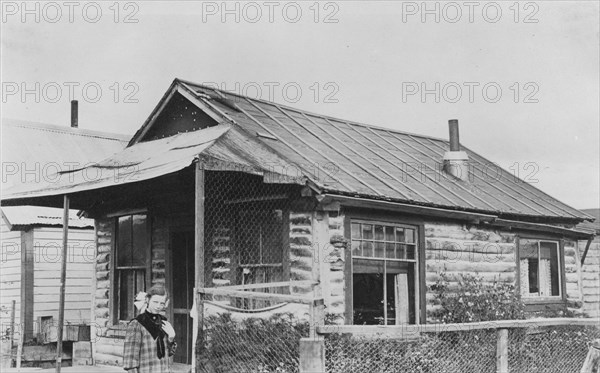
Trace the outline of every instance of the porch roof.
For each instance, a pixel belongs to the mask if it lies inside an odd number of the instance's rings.
[[[88,175],[102,174],[100,178],[87,181],[83,172],[75,181],[57,183],[14,192],[2,197],[4,204],[32,197],[64,194],[150,179],[177,171],[189,165],[196,158],[200,158],[207,169],[232,169],[264,175],[266,180],[273,176],[280,182],[308,183],[320,193],[336,194],[392,202],[496,215],[502,218],[543,222],[562,222],[575,223],[594,218],[589,215],[568,206],[467,148],[463,147],[470,159],[471,177],[469,181],[458,180],[441,171],[442,159],[450,144],[446,140],[387,129],[312,113],[271,102],[250,98],[214,88],[176,79],[154,111],[134,136],[125,150],[115,156],[83,170]],[[180,94],[221,124],[214,127],[183,133],[153,141],[145,141],[144,137],[166,102],[172,98],[174,93]]]
[[[148,180],[176,172],[189,166],[199,159],[206,170],[239,171],[263,176],[266,182],[295,183],[304,183],[303,177],[291,178],[276,172],[286,162],[244,133],[242,129],[232,127],[230,124],[223,123],[205,129],[150,141],[137,143],[106,159],[83,167],[60,172],[57,176],[52,176],[52,182],[30,183],[7,189],[2,195],[3,205],[17,205],[35,200],[37,198],[62,195],[94,190]]]

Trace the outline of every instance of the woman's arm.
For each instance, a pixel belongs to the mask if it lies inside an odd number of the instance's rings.
[[[140,328],[141,326],[137,320],[132,320],[127,327],[124,345],[123,360],[123,368],[130,373],[138,373],[138,369],[140,365],[140,358],[142,339],[142,333]]]

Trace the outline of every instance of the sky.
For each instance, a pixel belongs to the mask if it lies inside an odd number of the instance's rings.
[[[140,127],[175,78],[197,82],[319,113],[402,131],[447,139],[449,119],[459,119],[461,143],[562,201],[576,208],[600,208],[599,1],[455,1],[320,1],[258,1],[254,2],[222,1],[106,1],[40,2],[2,1],[1,35],[2,117],[69,126],[71,98],[79,100],[79,127],[131,135]]]

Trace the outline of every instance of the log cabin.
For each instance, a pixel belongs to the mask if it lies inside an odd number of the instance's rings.
[[[593,238],[593,233],[575,228],[579,224],[594,217],[566,205],[461,144],[456,120],[449,121],[450,140],[398,131],[331,117],[176,79],[122,152],[70,174],[71,181],[17,190],[2,197],[3,204],[25,203],[59,207],[66,201],[95,220],[97,246],[94,289],[95,363],[117,365],[121,362],[123,328],[136,313],[133,302],[136,293],[161,282],[170,290],[171,302],[168,318],[174,321],[179,347],[174,361],[189,366],[193,358],[194,319],[221,312],[243,315],[262,315],[289,311],[305,316],[308,308],[289,302],[273,302],[266,298],[248,299],[215,295],[194,309],[201,289],[224,288],[243,290],[269,283],[265,292],[278,299],[307,296],[322,298],[326,313],[341,324],[391,325],[427,323],[436,307],[427,288],[444,273],[453,276],[463,273],[478,273],[486,282],[503,281],[515,284],[530,310],[570,310],[583,315],[582,264],[578,241]]]

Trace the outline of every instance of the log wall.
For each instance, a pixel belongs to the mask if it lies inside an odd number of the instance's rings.
[[[590,317],[600,317],[600,237],[596,237],[594,241],[591,244],[586,257],[585,262],[581,269],[581,280],[582,284],[581,289],[583,296],[583,313]],[[587,241],[579,241],[577,244],[579,254],[582,256],[586,247]]]

